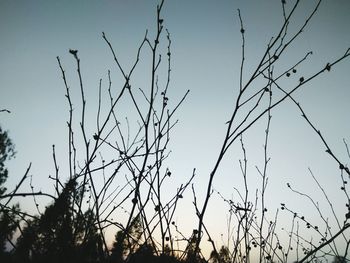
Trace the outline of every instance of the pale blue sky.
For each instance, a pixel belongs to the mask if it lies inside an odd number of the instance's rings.
[[[39,189],[53,191],[52,183],[46,178],[54,172],[50,145],[56,144],[61,169],[65,170],[67,104],[64,95],[64,87],[55,56],[60,56],[70,81],[73,95],[77,95],[75,63],[67,50],[78,49],[89,103],[93,106],[97,98],[98,81],[102,77],[107,84],[107,70],[111,69],[115,79],[119,77],[108,48],[100,35],[103,30],[114,46],[123,65],[128,68],[146,29],[150,29],[150,35],[154,34],[156,0],[105,1],[20,1],[0,0],[0,108],[8,108],[12,114],[0,113],[0,125],[7,129],[16,146],[18,158],[8,163],[10,170],[9,186],[15,186],[31,161],[34,185]],[[176,176],[175,183],[179,184],[189,177],[193,168],[197,168],[196,187],[199,199],[203,195],[210,171],[219,150],[238,84],[238,71],[240,63],[240,38],[237,8],[241,9],[246,31],[247,51],[247,76],[260,57],[270,38],[282,23],[280,0],[257,1],[201,0],[167,0],[164,7],[163,16],[172,38],[172,65],[171,100],[177,101],[187,89],[191,90],[190,95],[178,112],[179,123],[173,134],[171,145],[173,152],[168,162]],[[293,104],[287,101],[272,112],[270,184],[268,198],[271,203],[271,210],[277,209],[281,199],[297,208],[304,202],[297,198],[291,199],[286,187],[286,182],[291,182],[298,188],[315,192],[314,184],[310,184],[307,168],[312,168],[319,179],[326,187],[334,201],[341,208],[344,204],[337,201],[341,197],[339,176],[335,163],[329,159],[320,141],[306,124]],[[349,102],[350,96],[350,60],[343,62],[295,95],[342,160],[348,162],[342,141],[343,137],[350,142]],[[307,76],[323,67],[327,62],[341,56],[350,45],[350,2],[346,0],[325,0],[310,25],[287,53],[281,68],[288,63],[293,63],[312,49],[315,54],[299,69]],[[229,155],[233,157],[224,161],[213,186],[229,198],[234,188],[241,186],[242,181],[236,169],[239,157],[239,147],[235,147]],[[252,185],[256,180],[257,176],[253,166],[262,164],[263,126],[262,121],[245,137],[252,168]],[[225,224],[226,211],[214,196],[208,212],[208,226],[219,235],[225,228],[216,230],[217,226]],[[297,13],[291,27],[302,24],[314,1],[307,1]],[[189,191],[182,208],[194,218],[191,195]],[[183,222],[190,229],[195,228],[197,223]],[[22,205],[24,209],[33,205],[28,201]],[[218,222],[217,213],[223,216]]]

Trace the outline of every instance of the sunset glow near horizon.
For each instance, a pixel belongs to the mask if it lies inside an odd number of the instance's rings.
[[[53,181],[47,178],[55,172],[52,157],[52,144],[55,148],[62,178],[67,171],[67,130],[68,108],[63,81],[56,59],[59,55],[66,72],[78,114],[80,101],[75,62],[68,50],[78,49],[87,99],[87,122],[95,125],[99,79],[102,78],[103,90],[107,95],[109,69],[117,90],[121,78],[109,49],[101,36],[103,31],[114,47],[123,67],[129,69],[147,29],[151,40],[155,33],[157,1],[132,0],[128,1],[44,1],[15,1],[5,0],[0,2],[0,109],[9,109],[11,113],[0,113],[0,126],[8,132],[18,151],[16,158],[8,162],[9,178],[5,185],[9,189],[13,189],[23,175],[30,162],[33,185],[38,190],[54,193]],[[196,171],[194,186],[200,208],[203,201],[210,173],[218,156],[226,130],[226,122],[230,117],[238,91],[241,54],[241,42],[240,27],[237,9],[241,12],[246,36],[246,70],[242,78],[246,81],[261,57],[270,39],[280,27],[283,20],[280,1],[252,1],[166,0],[161,15],[171,38],[171,81],[169,89],[169,104],[174,106],[189,88],[190,93],[175,115],[179,122],[172,131],[169,148],[171,152],[166,165],[173,173],[167,186],[172,193],[190,178],[195,167]],[[334,223],[329,207],[322,193],[310,174],[309,168],[326,191],[337,212],[344,212],[346,198],[340,189],[342,182],[337,164],[326,152],[321,140],[301,116],[299,110],[289,99],[272,111],[269,148],[268,184],[266,197],[267,217],[273,219],[282,202],[319,224],[319,215],[307,199],[290,191],[286,183],[320,201],[321,207]],[[350,111],[350,60],[346,59],[294,94],[310,119],[322,133],[332,150],[344,163],[350,164],[343,138],[350,144],[350,124],[348,115]],[[276,70],[280,72],[287,66],[299,60],[309,51],[314,52],[287,81],[286,85],[295,85],[301,76],[310,76],[321,69],[329,62],[343,55],[350,46],[350,2],[346,0],[325,0],[305,31],[286,52],[284,59]],[[243,181],[239,167],[239,160],[243,158],[239,140],[225,157],[214,180],[214,192],[205,217],[205,223],[218,247],[227,243],[227,223],[228,207],[217,192],[227,199],[239,202],[236,188],[243,192]],[[243,137],[247,152],[252,202],[255,191],[260,185],[257,168],[261,169],[264,161],[264,142],[266,118],[262,118]],[[193,196],[190,187],[180,203],[176,218],[176,222],[185,235],[189,236],[198,223],[193,204]],[[291,31],[304,23],[306,16],[317,2],[309,1],[302,4],[290,26]],[[279,210],[278,228],[289,231],[292,215]],[[32,198],[16,199],[24,211],[36,211]],[[135,85],[142,89],[143,81],[149,78],[146,72],[140,70],[135,73]],[[49,199],[41,198],[40,203],[42,209],[49,203]],[[149,56],[146,52],[140,55],[149,64]],[[210,243],[203,239],[203,248],[210,249]],[[115,232],[108,234],[112,243]],[[25,183],[23,190],[29,190],[29,183]],[[339,214],[339,219],[344,220],[344,215]],[[162,39],[166,45],[165,33]],[[123,110],[128,111],[126,104]]]

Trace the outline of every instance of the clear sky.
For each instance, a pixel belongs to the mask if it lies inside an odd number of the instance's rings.
[[[66,122],[68,118],[68,110],[62,78],[56,59],[59,55],[71,82],[72,93],[77,95],[75,63],[68,50],[78,48],[89,105],[96,107],[98,84],[100,77],[107,83],[107,70],[111,69],[116,79],[118,75],[109,50],[102,38],[103,30],[116,49],[122,65],[128,68],[147,29],[154,35],[156,0],[48,1],[0,0],[0,109],[7,108],[12,114],[0,113],[0,125],[8,131],[16,146],[17,158],[7,164],[10,168],[9,189],[18,182],[31,161],[32,165],[33,184],[39,189],[53,191],[52,182],[47,179],[54,171],[51,148],[52,144],[56,144],[59,166],[65,170],[67,142]],[[218,0],[166,0],[163,12],[166,27],[170,31],[172,42],[172,55],[171,100],[176,101],[190,88],[190,95],[177,113],[179,123],[174,131],[170,146],[173,151],[168,163],[173,171],[175,183],[179,184],[189,178],[194,167],[198,170],[195,185],[199,199],[203,197],[209,174],[220,148],[238,87],[241,45],[237,8],[241,9],[246,35],[246,78],[261,56],[271,36],[276,33],[282,22],[281,5],[279,0],[256,1]],[[339,211],[344,211],[344,199],[340,190],[341,182],[337,166],[324,151],[324,147],[292,103],[287,101],[272,112],[268,198],[272,217],[280,202],[288,203],[297,210],[308,211],[305,201],[289,192],[285,183],[290,182],[297,188],[315,195],[315,199],[323,200],[309,175],[309,166],[325,187]],[[322,132],[336,154],[347,164],[343,137],[350,143],[349,101],[350,97],[350,60],[342,62],[329,72],[297,92],[296,97],[301,103],[310,118]],[[346,0],[324,0],[318,12],[304,33],[288,51],[279,71],[286,65],[292,64],[312,49],[313,54],[290,82],[297,81],[301,74],[308,76],[320,69],[328,62],[342,55],[350,45],[350,2]],[[214,182],[214,188],[229,199],[235,187],[242,187],[242,179],[237,170],[240,151],[237,144],[224,161]],[[263,150],[264,122],[259,122],[245,137],[251,169],[252,189],[258,177],[254,166],[262,166]],[[208,209],[207,223],[212,232],[216,233],[220,245],[220,234],[225,232],[227,208],[215,194]],[[180,223],[189,231],[197,226],[190,191],[182,203],[188,217],[179,216]],[[290,28],[302,24],[315,1],[305,1],[297,12]],[[32,209],[32,201],[21,202],[23,209]]]

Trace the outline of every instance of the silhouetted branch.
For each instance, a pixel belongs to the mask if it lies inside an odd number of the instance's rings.
[[[27,177],[30,169],[31,167],[31,163],[30,163],[25,173],[20,181],[16,186],[14,190],[9,194],[7,195],[2,195],[0,197],[2,199],[7,197],[5,196],[7,196],[8,199],[9,198],[5,204],[3,205],[6,206],[10,203],[10,202],[15,195],[16,197],[16,194],[20,187],[23,183]]]
[[[315,255],[317,251],[321,250],[324,247],[328,245],[332,242],[340,235],[344,233],[346,229],[348,229],[350,226],[350,224],[348,223],[346,224],[345,224],[343,228],[338,231],[334,236],[322,244],[318,246],[305,255],[298,263],[301,263],[305,261],[313,255]]]

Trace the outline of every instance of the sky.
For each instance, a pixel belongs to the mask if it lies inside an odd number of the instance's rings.
[[[0,113],[0,126],[8,131],[17,149],[17,157],[8,163],[10,174],[7,184],[10,190],[18,182],[30,163],[33,184],[37,189],[53,191],[52,181],[47,176],[54,173],[51,145],[55,144],[60,167],[64,172],[67,158],[67,128],[68,110],[64,87],[56,56],[59,56],[67,74],[73,95],[78,100],[78,91],[75,63],[68,49],[78,49],[89,106],[96,108],[99,78],[103,78],[103,85],[107,85],[107,71],[110,69],[116,84],[121,76],[114,63],[109,49],[102,37],[103,31],[117,51],[117,55],[124,67],[129,68],[147,28],[150,37],[154,36],[156,6],[158,2],[154,0],[48,1],[0,0],[0,109],[9,109],[11,113]],[[171,34],[172,46],[172,64],[170,102],[178,101],[189,88],[191,92],[175,116],[180,120],[173,132],[170,144],[171,152],[169,163],[174,175],[174,183],[179,185],[191,176],[192,170],[196,168],[195,186],[199,200],[203,198],[211,169],[214,165],[223,140],[227,121],[232,111],[239,82],[239,70],[241,58],[241,38],[237,8],[241,10],[245,30],[246,46],[246,70],[243,76],[245,81],[261,57],[268,42],[281,26],[282,20],[280,1],[192,0],[166,0],[162,14],[165,26]],[[344,197],[340,190],[341,182],[336,163],[325,153],[325,147],[307,124],[294,104],[288,100],[272,111],[269,151],[270,161],[267,199],[271,208],[271,217],[282,201],[289,204],[297,210],[308,212],[317,219],[305,200],[287,190],[286,183],[292,183],[296,188],[309,193],[322,203],[324,199],[309,173],[309,167],[327,191],[339,211],[344,211]],[[350,2],[346,0],[324,0],[317,13],[304,32],[287,51],[276,72],[280,72],[312,50],[313,54],[299,69],[294,79],[286,80],[285,85],[294,85],[300,76],[308,76],[321,69],[327,63],[343,55],[350,44]],[[349,163],[343,141],[350,141],[350,124],[348,120],[350,91],[350,59],[340,63],[331,70],[300,90],[295,95],[309,117],[322,132],[330,146],[344,163]],[[214,181],[214,188],[227,198],[234,198],[234,187],[242,187],[242,179],[237,168],[242,157],[238,143],[229,152],[222,164]],[[252,189],[259,182],[255,166],[262,167],[265,119],[257,124],[244,136],[250,167]],[[224,233],[228,209],[217,195],[213,195],[206,218],[209,229],[216,234],[220,245],[220,234]],[[188,191],[181,207],[189,217],[179,216],[179,221],[188,232],[196,226],[191,191]],[[298,10],[290,27],[291,31],[302,24],[316,1],[305,1]],[[33,202],[27,199],[19,201],[24,209],[33,209]],[[135,84],[140,84],[146,73],[140,69],[136,75]]]

